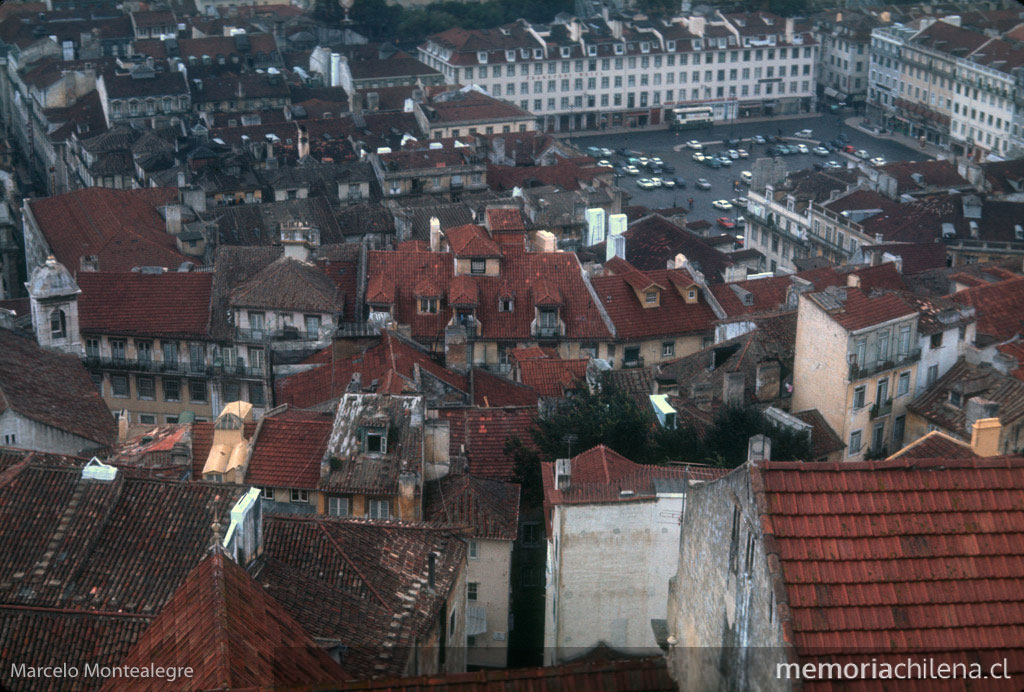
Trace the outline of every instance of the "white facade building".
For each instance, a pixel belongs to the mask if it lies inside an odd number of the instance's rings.
[[[510,100],[535,114],[545,130],[592,129],[615,126],[640,127],[664,123],[672,106],[710,105],[716,120],[814,111],[815,71],[820,50],[812,33],[795,31],[793,20],[762,12],[737,14],[716,13],[713,17],[685,17],[636,25],[618,20],[576,20],[537,27],[523,20],[491,30],[452,29],[432,36],[420,47],[420,60],[442,72],[449,83],[479,85],[494,96]]]

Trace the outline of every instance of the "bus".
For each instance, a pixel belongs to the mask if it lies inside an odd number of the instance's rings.
[[[678,130],[692,129],[704,127],[710,127],[713,123],[713,110],[711,106],[693,106],[691,107],[681,107],[672,109],[671,129]]]

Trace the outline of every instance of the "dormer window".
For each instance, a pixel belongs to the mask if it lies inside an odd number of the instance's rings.
[[[676,45],[675,41],[668,41],[666,45],[667,45],[667,50],[670,51],[675,51],[676,49]]]
[[[503,298],[500,298],[498,302],[498,308],[499,312],[512,312],[514,308],[514,299],[507,297]]]
[[[421,298],[419,301],[419,314],[437,314],[438,310],[438,300],[435,298]]]
[[[597,50],[596,46],[591,45],[587,47],[587,54],[590,56],[596,56],[597,54]]]
[[[695,289],[690,289],[687,293],[687,302],[696,302],[697,297],[697,293]]]
[[[527,59],[529,56],[529,49],[527,48],[520,48],[520,57],[523,59]]]
[[[488,61],[488,55],[486,51],[478,51],[477,56],[478,62],[485,65]]]
[[[615,44],[614,47],[614,54],[617,55],[623,55],[624,53],[624,45],[622,44]]]
[[[363,452],[369,454],[386,454],[387,450],[387,437],[385,428],[368,428],[364,431],[363,444]]]
[[[471,259],[470,266],[470,270],[471,274],[486,274],[486,259]]]
[[[515,50],[508,50],[505,52],[506,62],[514,62],[516,58]]]
[[[560,51],[561,57],[565,58],[569,58],[571,55],[571,47],[561,47]]]
[[[645,292],[645,296],[644,300],[646,304],[652,305],[658,303],[658,292],[654,290],[650,290]]]
[[[543,54],[543,49],[539,48],[535,48],[534,50],[533,48],[533,57],[536,59],[542,59],[544,55]]]
[[[642,53],[646,53],[650,52],[650,44],[647,42],[642,42],[641,45],[641,51]]]
[[[958,408],[961,406],[962,400],[961,394],[955,391],[950,391],[949,393],[948,400],[951,405]]]

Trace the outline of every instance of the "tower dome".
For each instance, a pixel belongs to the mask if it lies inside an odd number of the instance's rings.
[[[26,285],[30,297],[36,300],[46,300],[56,298],[74,296],[81,292],[75,280],[65,266],[58,262],[54,257],[50,255],[44,264],[33,270],[30,278]]]

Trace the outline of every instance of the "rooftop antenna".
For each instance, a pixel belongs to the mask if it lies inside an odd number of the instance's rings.
[[[567,444],[567,458],[572,459],[571,448],[572,444],[578,441],[579,438],[578,435],[570,433],[562,436],[562,441]]]

